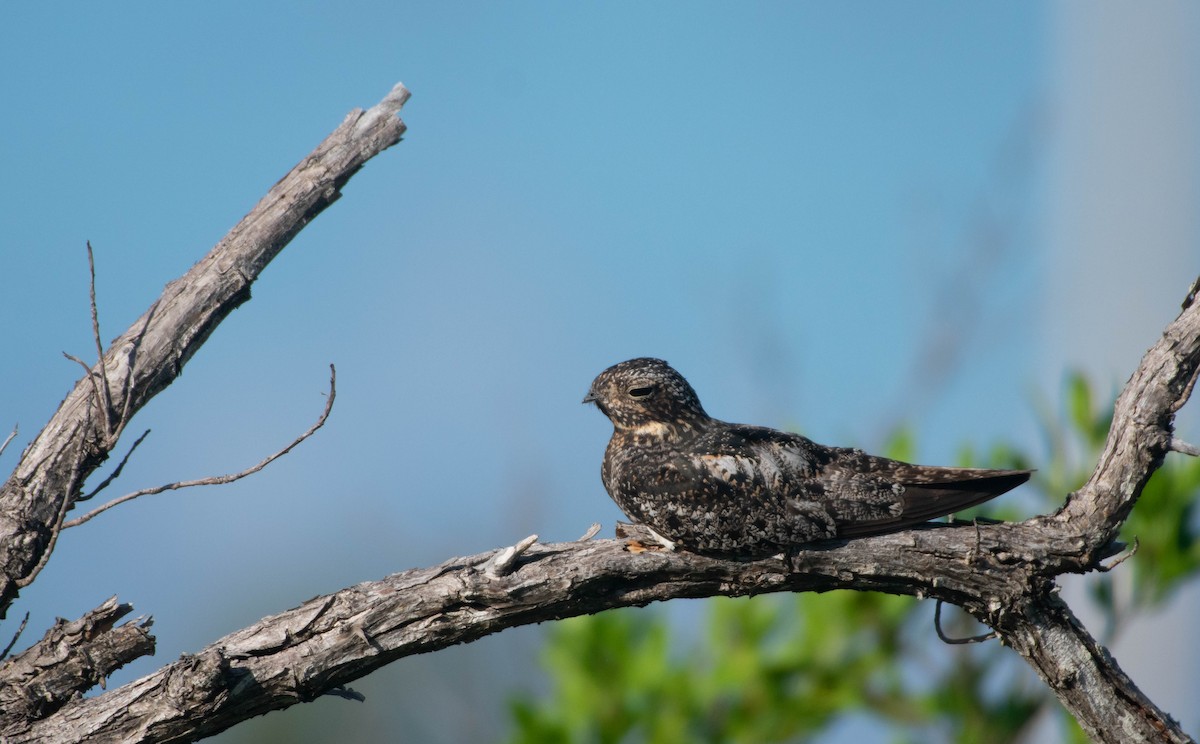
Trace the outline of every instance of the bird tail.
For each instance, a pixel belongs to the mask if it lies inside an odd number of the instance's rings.
[[[861,521],[841,525],[838,531],[839,537],[857,537],[894,531],[966,509],[992,499],[1026,482],[1032,474],[1032,470],[996,470],[961,468],[914,468],[907,479],[901,472],[899,481],[905,490],[901,498],[901,512],[885,520]]]

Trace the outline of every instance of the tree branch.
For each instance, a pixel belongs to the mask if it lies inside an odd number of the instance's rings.
[[[107,415],[119,409],[125,422],[180,374],[185,364],[229,313],[250,297],[250,287],[268,264],[307,223],[340,197],[341,188],[370,158],[399,141],[406,127],[397,115],[410,93],[399,84],[380,103],[367,111],[355,110],[319,146],[270,189],[266,196],[192,269],[168,285],[158,300],[105,351],[99,364],[79,381],[28,448],[0,492],[0,618],[4,617],[21,586],[27,584],[37,567],[44,564],[54,539],[61,508],[72,504],[82,484],[106,458],[115,443]],[[97,398],[93,379],[126,381],[125,385]]]
[[[324,596],[220,639],[203,650],[107,694],[70,703],[53,718],[35,722],[10,721],[0,731],[7,742],[29,742],[68,737],[80,731],[128,742],[192,740],[212,735],[250,717],[310,700],[400,658],[470,641],[511,627],[682,597],[734,596],[783,591],[872,590],[931,597],[959,604],[996,628],[1025,655],[1050,658],[1057,669],[1073,669],[1080,661],[1075,652],[1093,654],[1098,647],[1079,626],[1074,648],[1057,642],[1061,627],[1039,617],[1035,623],[1013,608],[1054,606],[1049,594],[1030,595],[1027,566],[1035,555],[1053,553],[1056,537],[1043,523],[929,526],[900,533],[820,545],[796,554],[790,567],[775,559],[747,562],[723,560],[682,552],[629,552],[622,541],[604,540],[528,546],[506,575],[491,569],[516,547],[448,561],[436,567],[411,570]],[[1106,654],[1091,657],[1097,671],[1112,670],[1125,684],[1108,687],[1109,696],[1127,704],[1088,713],[1128,719],[1126,686],[1144,708],[1134,720],[1159,720]],[[1132,741],[1125,727],[1099,731],[1101,741]],[[1035,547],[1027,553],[1010,553],[1013,537],[1031,537]],[[1072,677],[1058,673],[1056,691],[1062,696]],[[1154,731],[1169,730],[1173,723],[1166,718]],[[1174,741],[1187,741],[1180,731]]]
[[[685,553],[627,552],[622,541],[604,540],[528,546],[508,574],[490,570],[511,548],[448,561],[436,567],[411,570],[315,599],[218,640],[194,656],[185,657],[144,678],[100,696],[71,702],[52,718],[35,722],[7,721],[0,738],[13,743],[71,738],[81,733],[129,742],[193,740],[217,733],[247,718],[309,700],[404,656],[433,651],[517,626],[673,598],[850,588],[916,593],[947,563],[953,568],[925,592],[959,602],[977,581],[993,593],[1020,592],[1020,584],[992,571],[977,575],[975,561],[996,562],[984,552],[975,557],[975,528],[969,526],[930,528],[818,547],[796,556],[797,572],[776,559],[742,563]]]
[[[111,673],[130,661],[154,653],[155,639],[148,631],[152,621],[136,621],[116,626],[116,622],[133,610],[129,604],[118,604],[114,596],[78,620],[70,622],[60,619],[40,641],[0,666],[0,706],[4,719],[40,719],[56,711],[66,702],[102,682]]]
[[[784,591],[870,590],[927,597],[957,604],[988,625],[1029,662],[1093,739],[1106,742],[1191,741],[1174,721],[1147,699],[1056,595],[1055,575],[1094,570],[1116,549],[1112,538],[1169,446],[1174,415],[1190,393],[1200,359],[1200,306],[1189,306],[1150,350],[1118,400],[1113,428],[1093,478],[1058,513],[1013,524],[931,525],[888,535],[818,544],[797,552],[786,565],[780,560],[728,561],[682,552],[629,552],[623,542],[604,539],[542,546],[526,539],[513,547],[405,572],[318,598],[233,634],[142,679],[98,697],[72,701],[51,718],[38,721],[6,720],[0,733],[11,742],[57,739],[80,732],[129,741],[192,740],[217,733],[247,718],[312,699],[399,658],[473,640],[515,626],[681,597],[732,596]]]
[[[336,368],[331,364],[330,390],[323,410],[317,421],[285,447],[268,456],[255,465],[235,473],[185,481],[180,481],[135,491],[114,499],[78,517],[62,523],[62,529],[78,526],[114,507],[143,496],[157,494],[166,491],[201,486],[225,484],[239,480],[260,471],[279,458],[285,455],[324,426],[331,412],[336,396]],[[117,476],[125,463],[124,459],[114,472],[101,487]],[[76,499],[77,503],[91,498],[94,493]],[[134,443],[134,449],[141,439]]]

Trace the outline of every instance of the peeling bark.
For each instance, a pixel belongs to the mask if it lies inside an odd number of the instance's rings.
[[[117,626],[116,621],[133,611],[129,604],[118,604],[114,596],[78,620],[70,622],[60,619],[40,641],[0,666],[0,709],[4,718],[35,720],[57,711],[64,703],[104,681],[107,676],[130,661],[154,653],[155,639],[148,631],[152,621],[136,621]]]

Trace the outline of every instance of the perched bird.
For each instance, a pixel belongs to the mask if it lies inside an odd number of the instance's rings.
[[[651,529],[665,545],[705,553],[747,557],[776,554],[815,540],[857,537],[895,531],[984,502],[1025,482],[1032,471],[971,469],[914,465],[870,455],[856,449],[823,446],[802,436],[763,427],[725,423],[707,415],[691,385],[664,360],[639,357],[607,368],[594,380],[583,403],[594,403],[615,427],[602,464],[602,480],[610,496],[631,519]]]

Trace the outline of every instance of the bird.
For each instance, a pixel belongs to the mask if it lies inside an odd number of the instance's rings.
[[[713,555],[750,558],[783,554],[820,540],[849,539],[898,531],[985,502],[1026,482],[1033,471],[923,466],[872,455],[858,449],[822,445],[800,435],[760,426],[728,423],[708,416],[689,382],[664,360],[644,356],[608,367],[596,377],[582,403],[595,405],[611,422],[614,428],[600,470],[605,490],[628,517],[648,529],[663,547]]]

